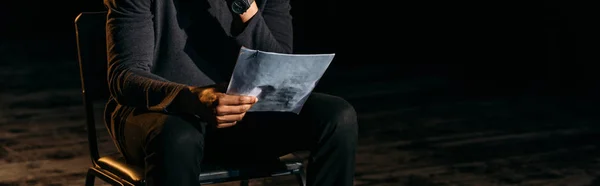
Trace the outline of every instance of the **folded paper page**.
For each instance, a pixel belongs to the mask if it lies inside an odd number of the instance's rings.
[[[239,54],[232,76],[227,89],[227,94],[256,96],[259,100],[248,112],[270,111],[279,112],[292,112],[298,114],[301,110],[304,103],[334,58],[335,54],[286,54],[267,52],[242,47]]]

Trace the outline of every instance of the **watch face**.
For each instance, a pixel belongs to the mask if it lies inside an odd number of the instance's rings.
[[[241,14],[245,12],[247,8],[248,8],[244,2],[244,0],[234,0],[234,2],[232,4],[232,10],[234,13]]]

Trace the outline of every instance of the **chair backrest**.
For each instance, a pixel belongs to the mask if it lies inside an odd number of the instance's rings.
[[[105,100],[109,97],[107,78],[106,36],[105,32],[106,16],[106,12],[84,12],[79,14],[75,20],[76,38],[77,43],[78,63],[80,71],[81,87],[86,116],[90,154],[94,165],[99,158],[96,134],[94,111],[93,103],[96,101]]]
[[[106,44],[106,34],[105,30],[106,18],[106,12],[82,12],[75,20],[75,24],[77,40],[78,56],[82,85],[82,89],[88,99],[95,101],[108,98],[107,69]]]

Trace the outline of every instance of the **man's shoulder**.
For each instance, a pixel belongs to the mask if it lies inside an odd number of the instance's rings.
[[[196,11],[200,11],[205,10],[211,8],[211,4],[217,1],[226,1],[224,0],[151,0],[153,4],[154,8],[153,7],[152,11],[159,12],[181,12]]]

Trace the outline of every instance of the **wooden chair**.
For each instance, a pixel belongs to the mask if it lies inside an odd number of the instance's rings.
[[[75,20],[76,35],[78,54],[78,64],[80,69],[81,87],[86,116],[90,156],[92,161],[91,167],[89,167],[86,178],[86,185],[90,186],[93,185],[96,177],[114,185],[145,185],[143,168],[128,164],[123,159],[120,155],[114,155],[100,156],[98,148],[95,119],[95,115],[93,106],[95,102],[106,102],[109,96],[107,80],[107,65],[105,33],[106,12],[81,12]],[[209,167],[202,167],[202,172],[199,176],[199,180],[203,184],[219,183],[233,181],[240,181],[242,185],[248,185],[248,180],[256,178],[260,178],[272,176],[295,175],[302,186],[306,184],[303,161],[292,154],[280,158],[280,165],[276,166],[272,169],[266,170],[262,167],[250,168],[221,168],[213,166]]]

